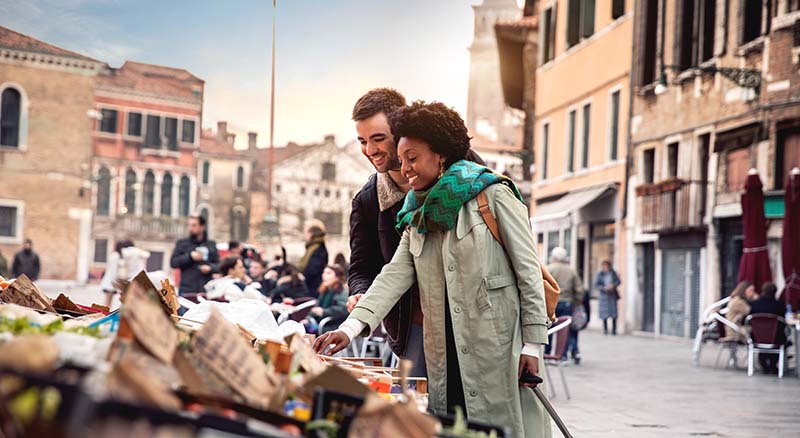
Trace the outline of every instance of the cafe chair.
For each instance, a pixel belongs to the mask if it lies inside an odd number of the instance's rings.
[[[780,334],[784,330],[785,324],[785,319],[773,314],[760,313],[747,316],[745,323],[750,325],[751,329],[751,335],[748,341],[748,376],[752,376],[754,372],[754,361],[756,356],[760,354],[778,354],[778,377],[783,378],[786,359],[786,342]]]
[[[300,298],[294,301],[296,305],[290,310],[287,310],[281,313],[277,319],[277,323],[280,324],[290,319],[299,322],[305,318],[313,307],[317,305],[317,300],[312,298]]]
[[[548,336],[553,335],[553,341],[554,348],[551,354],[544,354],[545,370],[551,394],[551,398],[555,398],[556,394],[554,389],[554,385],[550,375],[549,367],[554,366],[558,368],[567,400],[571,399],[564,373],[562,368],[567,365],[566,357],[569,338],[569,329],[572,322],[572,318],[568,316],[562,316],[557,318],[551,327],[547,332]]]

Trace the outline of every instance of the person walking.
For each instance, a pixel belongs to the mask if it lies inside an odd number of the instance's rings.
[[[200,215],[190,215],[188,222],[188,228],[189,236],[177,241],[171,257],[170,264],[173,269],[180,269],[180,279],[179,290],[180,294],[203,292],[205,284],[212,279],[212,275],[215,271],[219,262],[219,254],[217,250],[216,243],[208,238],[206,230],[206,219]]]
[[[31,239],[26,238],[20,251],[15,254],[12,266],[12,272],[14,277],[18,277],[24,274],[33,281],[38,280],[40,272],[41,266],[39,257],[37,253],[33,251],[33,244]]]
[[[583,306],[584,290],[583,283],[578,274],[569,264],[569,258],[566,249],[562,247],[556,247],[551,251],[550,260],[550,264],[546,267],[556,281],[560,288],[559,298],[556,309],[556,317],[564,316],[568,316],[572,317],[575,311]],[[572,326],[569,331],[569,339],[567,352],[572,355],[575,364],[580,364],[580,356],[578,346],[578,327]]]
[[[312,219],[306,223],[304,231],[306,251],[296,267],[303,273],[310,296],[316,297],[322,280],[322,272],[328,264],[328,253],[325,244],[325,239],[326,231],[325,226],[320,220]]]
[[[10,273],[7,259],[5,257],[2,253],[2,251],[0,251],[0,276],[1,276],[6,279],[9,279],[11,274]]]
[[[617,303],[620,298],[618,290],[621,282],[617,274],[612,267],[610,260],[604,260],[601,265],[601,270],[596,274],[594,286],[599,294],[599,312],[600,318],[603,322],[604,334],[608,335],[608,320],[610,319],[612,323],[612,327],[611,331],[612,335],[617,335]]]
[[[424,344],[430,395],[428,409],[437,415],[461,409],[468,419],[506,425],[517,438],[547,437],[551,435],[549,418],[530,387],[520,386],[519,377],[526,371],[538,376],[543,370],[541,346],[547,343],[548,317],[546,313],[543,280],[526,208],[513,182],[483,166],[463,160],[471,145],[467,129],[458,113],[440,103],[416,102],[389,115],[392,132],[398,139],[398,156],[402,164],[401,170],[411,187],[398,216],[397,230],[403,232],[397,251],[338,330],[324,334],[316,340],[315,350],[332,354],[347,347],[356,335],[372,332],[415,282],[419,285],[421,308],[424,320]],[[485,194],[488,206],[496,220],[504,246],[494,238],[478,209],[478,196]]]
[[[150,257],[150,253],[144,250],[137,248],[131,240],[119,240],[115,246],[115,251],[108,258],[106,265],[106,269],[100,283],[101,289],[104,292],[106,300],[106,306],[110,307],[114,296],[118,291],[115,283],[119,280],[129,280],[137,275],[141,272],[146,270],[147,261]]]

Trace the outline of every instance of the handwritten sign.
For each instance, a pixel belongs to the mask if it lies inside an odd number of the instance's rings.
[[[7,303],[11,303],[39,310],[43,310],[51,312],[55,312],[49,300],[24,273],[12,282],[5,291],[0,294],[0,300]]]
[[[177,314],[177,296],[175,293],[174,288],[166,281],[170,288],[169,290],[159,289],[151,282],[145,271],[142,271],[131,280],[128,289],[135,288],[147,294],[157,297],[159,299],[164,311],[169,315]],[[173,295],[174,297],[174,305],[173,302]]]
[[[294,334],[286,340],[289,345],[289,349],[294,355],[297,364],[305,370],[308,374],[317,375],[325,371],[326,366],[319,358],[315,351],[305,341],[299,334]]]
[[[212,308],[209,317],[201,329],[193,337],[190,345],[193,355],[200,360],[202,364],[214,372],[224,382],[249,402],[259,405],[264,405],[274,390],[272,383],[268,380],[268,368],[248,343],[243,340],[239,331],[220,314],[218,310]]]
[[[159,297],[164,305],[169,311],[170,314],[177,314],[179,308],[178,297],[177,293],[174,287],[170,282],[168,278],[161,281],[161,286]]]
[[[122,316],[128,324],[136,339],[152,354],[165,363],[171,363],[178,340],[178,334],[171,320],[165,315],[160,306],[153,301],[136,287],[134,282],[128,290],[126,299],[122,311]]]

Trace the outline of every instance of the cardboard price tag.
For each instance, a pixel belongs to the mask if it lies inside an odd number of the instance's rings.
[[[129,292],[133,288],[140,290],[146,294],[150,294],[158,297],[162,306],[164,311],[169,315],[173,314],[177,314],[178,305],[176,292],[169,282],[165,280],[167,286],[165,286],[163,281],[161,290],[155,286],[144,271],[142,271],[134,277],[127,288]]]
[[[308,374],[317,375],[325,371],[326,366],[320,359],[312,347],[305,342],[302,336],[295,334],[286,339],[289,349],[294,355],[297,364],[305,370]]]
[[[198,332],[194,334],[191,342],[192,354],[229,386],[248,401],[258,405],[264,405],[275,389],[269,379],[267,367],[248,343],[243,340],[239,331],[220,314],[218,310],[212,308],[209,318]]]
[[[34,309],[55,312],[55,310],[50,303],[50,301],[35,285],[24,273],[12,282],[5,291],[0,292],[0,300],[7,303],[11,303]]]
[[[178,341],[178,334],[172,322],[164,313],[159,305],[155,303],[145,294],[141,292],[132,284],[128,291],[122,311],[122,316],[128,324],[136,339],[152,354],[165,363],[171,363]]]

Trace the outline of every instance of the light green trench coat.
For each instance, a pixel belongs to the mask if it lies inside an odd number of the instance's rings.
[[[437,415],[446,411],[445,289],[448,294],[454,334],[469,419],[510,427],[514,437],[551,437],[550,419],[530,388],[518,387],[518,363],[523,342],[547,344],[547,319],[541,272],[528,219],[528,210],[503,184],[496,184],[486,189],[490,207],[497,220],[507,251],[494,239],[479,212],[476,198],[465,203],[460,210],[456,227],[446,232],[418,233],[414,227],[406,230],[391,262],[387,264],[350,316],[366,324],[371,333],[402,295],[416,281],[419,286],[424,322],[424,345],[430,392],[429,406]],[[540,374],[544,376],[544,365],[540,359]]]

